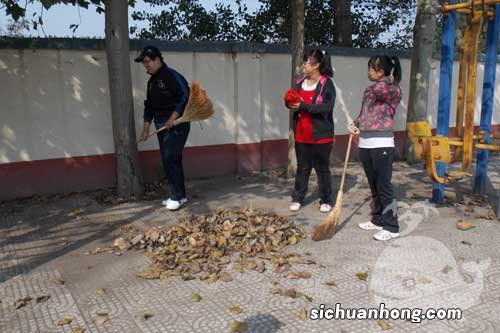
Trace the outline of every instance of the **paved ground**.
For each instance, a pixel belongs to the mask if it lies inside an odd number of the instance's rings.
[[[431,184],[420,168],[410,168],[397,162],[394,175],[398,199],[407,203],[399,211],[405,236],[386,243],[372,241],[372,233],[358,229],[356,224],[367,219],[369,212],[369,192],[366,181],[358,165],[353,163],[349,172],[340,229],[333,239],[322,242],[312,242],[309,238],[290,248],[293,252],[308,253],[322,265],[303,267],[314,275],[309,279],[289,280],[267,271],[261,274],[256,272],[234,273],[234,281],[209,284],[200,281],[162,280],[144,280],[135,276],[148,265],[148,259],[141,253],[130,251],[120,256],[114,254],[84,255],[87,251],[110,246],[113,240],[122,234],[120,227],[130,224],[142,229],[154,225],[166,227],[175,223],[179,215],[206,213],[214,209],[252,207],[271,211],[288,216],[309,231],[325,216],[318,212],[318,198],[312,193],[308,205],[297,214],[287,211],[292,183],[282,179],[271,173],[240,177],[226,177],[192,181],[188,182],[188,190],[192,197],[190,204],[179,213],[171,213],[162,207],[158,198],[134,203],[106,202],[106,196],[100,192],[18,200],[0,204],[0,332],[71,332],[78,327],[95,332],[229,332],[231,323],[237,320],[248,322],[250,332],[377,332],[383,330],[376,320],[302,320],[299,315],[302,307],[308,310],[321,304],[331,308],[338,302],[345,308],[376,307],[382,301],[389,307],[447,307],[463,309],[463,318],[459,320],[424,320],[420,323],[388,319],[392,332],[500,332],[500,222],[483,218],[488,212],[486,207],[469,208],[464,204],[473,199],[468,183],[457,184],[451,189],[458,197],[450,204],[426,210],[425,199],[430,197]],[[293,287],[311,296],[312,303],[303,298],[294,299],[272,294],[272,280],[279,280],[284,287]],[[456,223],[461,219],[478,223],[477,227],[465,231],[457,230]],[[34,299],[17,310],[13,303],[27,295]],[[105,311],[109,314],[108,322],[95,324],[97,313]],[[56,326],[55,321],[67,316],[75,318],[70,325]],[[239,306],[245,311],[233,315],[227,309],[232,306]],[[199,293],[203,299],[198,304],[191,301],[192,293]],[[42,295],[51,295],[50,299],[36,304],[35,298]],[[368,272],[366,282],[356,277],[356,272]],[[498,171],[499,161],[492,163],[492,174]],[[323,283],[334,279],[337,286],[328,286]],[[154,315],[146,321],[142,316],[145,312]],[[334,187],[340,179],[336,168]],[[64,284],[57,283],[57,279],[65,280]],[[102,287],[106,293],[97,292]]]

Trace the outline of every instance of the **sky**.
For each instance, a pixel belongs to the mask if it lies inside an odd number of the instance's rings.
[[[43,14],[44,25],[43,28],[47,36],[66,37],[104,37],[104,14],[99,14],[95,12],[95,7],[90,6],[88,10],[74,6],[68,5],[55,5]],[[161,11],[161,7],[150,7],[150,5],[138,0],[135,9],[129,9],[129,16],[134,10],[146,10],[152,13]],[[9,21],[2,9],[0,12],[0,36],[5,32],[5,28]],[[34,12],[39,12],[41,5],[31,5],[25,17],[30,18]],[[247,7],[251,11],[257,9],[258,5],[258,0],[246,0]],[[215,1],[205,0],[200,0],[200,2],[205,8],[210,9],[214,8]],[[44,37],[43,31],[33,31],[23,34],[26,36]],[[73,34],[72,30],[68,27],[72,24],[79,24],[77,31]],[[141,27],[138,23],[134,21],[129,17],[129,26],[137,25]],[[220,2],[229,4],[235,2],[228,0],[217,0]],[[143,22],[143,26],[147,26]]]

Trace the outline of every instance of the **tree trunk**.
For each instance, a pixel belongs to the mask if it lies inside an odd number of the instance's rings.
[[[436,9],[439,4],[436,0],[419,0],[418,3],[416,21],[415,19],[413,50],[411,62],[410,87],[407,118],[407,124],[411,122],[424,121],[427,119],[427,106],[431,64],[432,62],[433,42],[436,26]],[[414,163],[417,161],[412,143],[408,137],[405,150],[406,159],[408,163]]]
[[[112,117],[112,122],[117,174],[117,191],[119,196],[129,199],[142,197],[143,191],[143,183],[138,158],[134,118],[129,48],[128,15],[128,0],[106,0],[105,5],[105,30],[106,48]]]
[[[302,58],[304,50],[304,23],[305,7],[304,0],[290,0],[290,8],[292,12],[292,32],[291,41],[292,59],[291,82],[291,86],[293,86],[302,62]],[[297,164],[294,145],[293,120],[293,112],[290,110],[289,117],[289,129],[288,152],[288,162],[287,175],[289,179],[295,177]]]
[[[351,6],[351,0],[339,0],[333,2],[334,8],[334,46],[352,47],[352,29]]]

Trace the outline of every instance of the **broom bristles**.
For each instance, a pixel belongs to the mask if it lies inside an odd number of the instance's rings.
[[[207,95],[206,91],[202,89],[198,82],[195,81],[191,83],[190,90],[189,98],[184,111],[183,115],[174,121],[175,125],[186,122],[194,121],[205,120],[211,117],[214,113],[213,105],[211,101]]]
[[[340,216],[342,205],[342,194],[340,190],[337,197],[335,206],[329,214],[323,221],[320,225],[317,226],[313,233],[312,238],[314,241],[318,241],[330,238],[335,234],[336,229]]]

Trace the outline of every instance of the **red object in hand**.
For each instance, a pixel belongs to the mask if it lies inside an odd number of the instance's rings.
[[[299,93],[292,89],[288,89],[284,95],[285,105],[288,106],[295,104],[300,103],[301,99]]]

